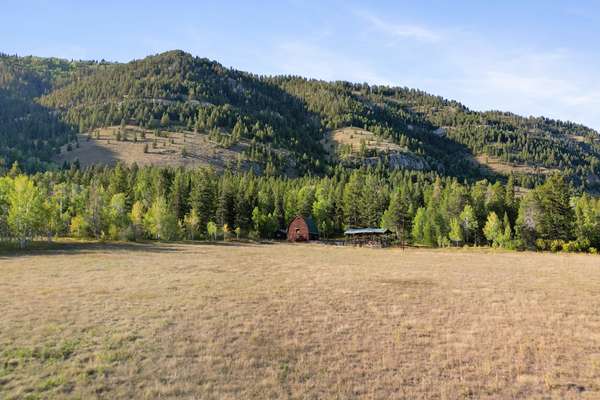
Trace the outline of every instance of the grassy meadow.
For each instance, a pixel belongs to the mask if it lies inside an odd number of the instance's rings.
[[[485,250],[371,249],[332,247],[315,244],[112,244],[86,243],[59,245],[52,249],[0,253],[0,399],[175,399],[389,399],[600,398],[600,257],[578,254],[522,253]]]

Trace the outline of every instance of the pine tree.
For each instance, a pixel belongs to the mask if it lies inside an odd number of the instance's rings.
[[[205,170],[202,169],[193,173],[191,180],[191,189],[189,199],[190,207],[195,209],[197,211],[199,219],[199,228],[205,231],[208,222],[215,219],[216,191],[215,184],[214,186],[212,175]]]
[[[219,197],[218,204],[217,214],[220,225],[234,226],[236,214],[235,209],[235,203],[236,195],[233,181],[230,175],[226,175],[222,180],[222,184]]]
[[[573,223],[575,219],[574,211],[571,206],[570,202],[571,196],[571,189],[564,176],[558,174],[554,174],[542,185],[536,189],[537,198],[541,211],[539,215],[539,219],[537,229],[539,237],[548,240],[561,240],[568,241],[574,238],[574,228]]]
[[[161,116],[160,124],[162,127],[166,127],[170,125],[170,118],[168,113],[163,113],[162,118]]]
[[[358,172],[353,172],[344,188],[343,200],[344,208],[343,207],[344,215],[344,221],[347,227],[358,227],[362,225],[361,214],[362,214],[361,203],[362,189],[364,182],[362,175]]]
[[[373,227],[379,226],[383,215],[388,205],[388,195],[386,188],[378,178],[378,177],[372,174],[367,174],[364,180],[360,196],[360,219],[362,224],[366,226]]]
[[[182,169],[178,169],[172,181],[170,196],[170,202],[171,210],[178,220],[182,220],[184,216],[189,210],[189,204],[188,199],[190,191],[190,182],[187,173]]]
[[[381,226],[395,232],[398,239],[403,243],[407,238],[410,231],[410,218],[408,214],[408,208],[406,202],[403,200],[402,193],[398,191],[391,197],[389,205],[387,209],[384,213],[381,220]]]
[[[298,204],[299,214],[305,217],[310,217],[315,199],[315,190],[314,186],[304,186],[299,190],[298,195]]]

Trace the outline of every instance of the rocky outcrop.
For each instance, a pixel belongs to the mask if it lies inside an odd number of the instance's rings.
[[[428,170],[430,167],[427,161],[415,155],[408,153],[391,153],[374,157],[369,157],[362,159],[362,164],[369,166],[375,166],[380,162],[392,169]]]

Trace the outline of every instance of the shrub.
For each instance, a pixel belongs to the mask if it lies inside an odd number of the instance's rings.
[[[591,245],[590,240],[586,238],[581,238],[583,239],[578,239],[577,242],[579,251],[587,251]]]
[[[564,245],[562,247],[562,251],[565,252],[575,252],[579,251],[577,242],[573,241],[571,241],[564,243]]]
[[[109,226],[108,235],[111,240],[119,240],[120,238],[120,234],[119,227],[113,224],[112,224]]]
[[[136,239],[136,235],[134,227],[132,225],[128,225],[127,227],[120,232],[120,238],[121,240],[130,241],[135,241]]]
[[[71,220],[70,227],[70,231],[73,236],[79,238],[83,238],[88,236],[88,229],[89,227],[87,222],[82,216],[76,215]]]
[[[539,250],[543,251],[548,250],[549,246],[547,241],[542,239],[536,239],[535,244],[536,248]]]
[[[565,243],[564,241],[559,239],[555,239],[550,242],[550,249],[552,252],[556,252],[561,251]]]

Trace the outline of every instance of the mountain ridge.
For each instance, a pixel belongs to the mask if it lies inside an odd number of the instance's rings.
[[[488,157],[510,166],[564,171],[578,188],[596,189],[599,173],[600,141],[598,132],[580,124],[541,117],[522,117],[511,112],[471,110],[459,102],[414,89],[337,81],[331,82],[289,75],[264,76],[225,67],[219,63],[178,50],[173,50],[125,63],[70,61],[51,58],[0,56],[0,102],[10,103],[15,110],[0,116],[0,128],[13,125],[19,116],[31,118],[32,113],[14,105],[22,98],[41,115],[37,118],[42,126],[54,127],[36,135],[24,135],[14,126],[0,144],[0,156],[8,163],[16,160],[25,163],[28,169],[47,169],[61,147],[76,140],[76,133],[116,125],[133,124],[151,130],[185,130],[208,135],[223,147],[231,147],[241,140],[250,144],[243,157],[263,165],[264,169],[278,173],[294,168],[298,174],[326,173],[334,168],[320,142],[330,132],[339,128],[356,127],[372,133],[379,140],[388,141],[400,147],[408,154],[423,159],[430,168],[438,173],[465,178],[500,178],[505,175],[478,161]],[[517,172],[523,170],[515,167],[516,174],[525,186],[543,180],[545,174]],[[361,166],[360,161],[354,165],[345,162],[344,167]],[[389,155],[379,154],[383,164]],[[279,155],[277,149],[286,150],[286,156]]]

